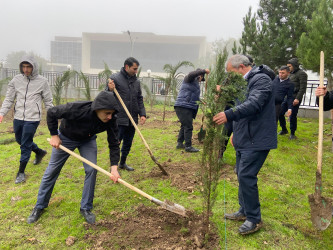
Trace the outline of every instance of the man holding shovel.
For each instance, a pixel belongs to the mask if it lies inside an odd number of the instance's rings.
[[[113,94],[105,91],[102,91],[93,102],[89,101],[72,102],[54,107],[48,110],[47,117],[47,122],[51,137],[50,143],[53,147],[50,161],[42,179],[37,198],[37,202],[31,214],[26,221],[30,224],[37,221],[42,214],[44,210],[48,206],[55,183],[59,175],[61,170],[69,156],[67,152],[59,149],[60,144],[73,151],[78,148],[81,156],[86,159],[96,164],[97,160],[97,155],[96,134],[107,130],[107,138],[110,152],[110,156],[112,180],[116,183],[120,176],[118,172],[119,150],[118,132],[115,115],[119,109],[117,102]],[[93,207],[93,202],[97,171],[86,163],[83,163],[85,171],[85,178],[81,202],[80,212],[88,223],[93,224],[95,221],[95,215],[90,211]],[[62,119],[59,129],[58,128],[58,119]]]
[[[328,111],[332,109],[333,109],[333,91],[328,91],[326,87],[322,86],[324,87],[319,86],[316,90],[315,92],[316,98],[317,96],[316,101],[317,105],[319,105],[319,96],[324,96],[324,102],[323,109],[324,111]],[[332,209],[332,217],[333,215],[333,207]],[[333,141],[333,138],[332,139]]]
[[[180,149],[184,148],[186,152],[194,153],[199,151],[199,149],[193,147],[192,144],[193,118],[194,120],[196,116],[198,111],[199,104],[197,103],[200,99],[200,88],[199,83],[205,80],[204,75],[210,73],[209,69],[198,69],[191,72],[185,77],[180,89],[178,96],[174,106],[177,116],[180,121],[181,125],[180,130],[178,136],[176,149]],[[185,146],[183,143],[185,140]]]
[[[262,226],[259,197],[257,182],[257,176],[266,159],[270,150],[277,147],[277,142],[274,97],[272,79],[275,75],[267,66],[261,66],[252,68],[249,59],[243,55],[234,55],[228,59],[226,66],[227,72],[235,72],[241,74],[248,83],[247,89],[246,98],[242,103],[238,103],[235,107],[215,115],[213,119],[218,125],[233,121],[233,134],[229,140],[236,150],[236,167],[238,180],[239,184],[238,197],[240,208],[237,212],[230,214],[225,214],[226,219],[245,221],[238,230],[240,234],[245,235],[258,231]]]
[[[140,83],[136,76],[139,67],[139,63],[134,57],[130,57],[125,60],[124,65],[118,73],[112,74],[106,86],[106,91],[112,91],[116,88],[121,98],[125,104],[128,110],[136,124],[138,123],[138,117],[140,117],[140,124],[143,125],[146,120],[146,115]],[[119,169],[124,169],[128,171],[133,171],[134,169],[126,164],[127,157],[130,151],[135,133],[135,128],[132,124],[126,112],[123,107],[119,105],[120,109],[119,110],[117,122],[119,130],[119,142],[123,141],[121,152],[121,157],[119,165]],[[120,102],[118,99],[118,103]]]

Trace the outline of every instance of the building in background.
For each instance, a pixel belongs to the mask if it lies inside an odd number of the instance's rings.
[[[69,65],[71,69],[79,71],[81,70],[82,58],[82,37],[68,37],[56,36],[54,41],[51,41],[51,61],[49,64],[52,71],[64,71],[68,69]]]
[[[179,36],[157,35],[152,33],[132,32],[127,31],[122,33],[83,33],[82,38],[62,37],[57,37],[51,43],[51,58],[53,67],[63,67],[70,64],[74,70],[81,70],[85,73],[97,73],[104,69],[104,62],[107,63],[111,70],[116,71],[120,69],[123,65],[124,61],[127,57],[132,56],[139,60],[142,70],[142,74],[146,74],[147,70],[151,70],[152,74],[163,72],[163,67],[166,63],[174,65],[181,61],[190,61],[195,64],[201,58],[206,56],[206,38],[202,36]]]

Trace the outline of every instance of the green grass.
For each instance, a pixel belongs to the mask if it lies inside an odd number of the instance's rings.
[[[258,177],[262,216],[264,227],[260,232],[246,237],[238,235],[237,230],[242,222],[227,221],[223,219],[224,211],[231,212],[238,209],[236,178],[232,174],[221,180],[218,186],[219,192],[212,219],[217,227],[221,242],[221,248],[225,248],[225,240],[229,249],[261,249],[265,248],[276,249],[333,249],[333,226],[322,232],[316,231],[311,224],[310,209],[307,196],[314,192],[315,175],[317,164],[317,151],[318,119],[299,119],[297,134],[299,140],[289,141],[287,136],[278,136],[278,149],[271,151]],[[86,230],[84,226],[84,220],[79,212],[84,176],[82,163],[71,156],[67,161],[56,183],[49,207],[36,224],[28,225],[26,220],[35,204],[40,182],[51,154],[51,148],[46,140],[49,134],[46,125],[39,125],[38,132],[44,133],[34,138],[37,144],[49,152],[40,165],[34,166],[31,158],[26,171],[28,177],[27,182],[21,185],[14,185],[20,154],[19,146],[14,142],[0,146],[0,249],[59,249],[66,248],[65,240],[70,236],[74,236],[77,240],[71,248],[76,249],[90,248],[84,237],[86,233],[99,234],[104,229]],[[192,195],[169,185],[171,180],[140,178],[144,174],[150,172],[152,168],[156,168],[138,135],[136,134],[131,152],[127,163],[136,168],[135,172],[121,172],[123,179],[159,199],[169,199],[196,211],[202,211],[200,193],[196,190]],[[147,104],[149,118],[147,124],[155,120],[161,125],[149,129],[144,126],[139,126],[154,155],[161,163],[171,158],[172,162],[197,163],[200,159],[200,154],[180,154],[175,148],[179,126],[176,115],[168,116],[164,124],[161,120],[164,105],[155,105],[152,114]],[[114,185],[106,176],[98,173],[94,204],[94,212],[99,220],[112,218],[112,211],[132,213],[135,207],[142,203],[148,206],[154,206],[145,198],[120,185]],[[330,120],[325,120],[323,167],[323,197],[333,197],[333,160],[331,150]],[[98,134],[98,165],[109,171],[108,147],[105,133]],[[228,146],[225,156],[225,162],[230,165],[235,165],[235,153],[232,147]],[[5,131],[12,126],[12,121],[5,117],[5,121],[0,124],[0,131]],[[14,134],[0,133],[0,141],[14,136]],[[199,128],[202,119],[196,118],[194,127]],[[167,111],[172,111],[173,107],[168,107]],[[181,233],[186,233],[186,229],[182,229]],[[194,194],[196,198],[188,199]],[[194,136],[199,131],[193,131]]]

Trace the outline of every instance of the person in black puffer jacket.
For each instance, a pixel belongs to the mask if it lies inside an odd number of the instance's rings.
[[[105,90],[109,91],[113,91],[115,87],[136,124],[138,123],[138,117],[140,117],[140,124],[143,125],[146,120],[146,115],[140,83],[136,76],[137,70],[138,72],[139,62],[134,58],[130,57],[125,60],[123,69],[121,68],[120,72],[111,75],[111,76]],[[123,141],[121,152],[121,157],[119,165],[119,169],[125,169],[128,171],[133,171],[134,169],[126,164],[126,160],[131,148],[133,139],[135,134],[135,128],[132,124],[127,114],[120,103],[116,97],[120,108],[118,115],[117,123],[119,130],[119,142]]]
[[[290,135],[289,139],[293,140],[298,138],[295,136],[295,132],[297,129],[297,117],[298,111],[307,87],[307,80],[308,76],[303,70],[299,68],[299,63],[297,58],[293,58],[288,61],[287,65],[290,69],[291,74],[290,75],[290,80],[294,85],[294,95],[293,93],[294,100],[292,104],[292,112],[290,116]],[[279,118],[280,125],[282,129],[279,133],[279,135],[289,134],[286,125],[286,121],[284,115],[288,109],[288,103],[286,99],[281,105],[281,112]]]
[[[193,120],[195,118],[198,111],[199,104],[197,103],[200,99],[200,89],[199,82],[205,81],[204,76],[205,74],[209,74],[210,71],[207,69],[198,69],[191,72],[185,77],[180,89],[177,99],[174,106],[177,116],[180,121],[181,125],[180,130],[178,136],[176,149],[186,148],[185,149],[186,152],[199,152],[199,149],[192,147],[192,142]],[[185,146],[183,143],[185,140]]]
[[[275,76],[274,72],[268,67],[264,65],[252,68],[249,59],[243,55],[235,55],[228,59],[226,66],[228,72],[232,71],[242,74],[248,82],[246,97],[242,103],[236,103],[236,106],[223,112],[218,113],[213,119],[218,125],[233,121],[233,134],[230,138],[230,142],[234,147],[236,151],[236,167],[239,185],[238,197],[240,208],[237,212],[230,214],[225,214],[225,218],[235,220],[246,220],[239,228],[239,233],[243,235],[252,233],[259,230],[262,226],[259,197],[257,182],[257,176],[267,157],[270,150],[277,148],[277,140],[275,116],[275,102],[272,81]]]
[[[116,121],[116,114],[119,109],[118,105],[112,93],[104,91],[97,96],[93,102],[89,101],[79,101],[57,106],[49,109],[47,113],[47,123],[51,136],[50,144],[53,148],[50,161],[41,181],[36,204],[32,212],[27,221],[29,224],[37,221],[49,203],[54,186],[62,168],[70,155],[66,152],[58,148],[60,144],[73,151],[78,148],[81,156],[95,164],[97,163],[97,155],[96,134],[107,130],[107,138],[109,146],[109,153],[111,168],[112,180],[116,183],[119,177],[118,169],[119,151],[118,131]],[[80,208],[80,212],[88,223],[93,224],[95,221],[95,215],[90,211],[93,207],[93,202],[97,171],[86,163],[83,163],[85,173],[85,177]],[[61,123],[58,131],[58,120],[61,119]]]

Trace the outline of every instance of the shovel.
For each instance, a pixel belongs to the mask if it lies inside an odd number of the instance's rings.
[[[153,197],[139,189],[133,186],[120,178],[118,178],[118,182],[123,185],[143,196],[148,199],[152,202],[171,212],[178,214],[182,216],[187,217],[185,208],[182,206],[178,204],[173,203],[167,200],[163,202]],[[59,148],[78,159],[83,162],[89,165],[95,169],[110,177],[112,176],[112,174],[100,167],[79,155],[75,153],[67,148],[61,145],[60,144]],[[47,140],[50,141],[49,137]]]
[[[318,145],[317,166],[315,188],[315,193],[308,195],[308,197],[311,209],[311,219],[313,226],[320,230],[325,230],[330,224],[332,217],[332,199],[321,196],[322,188],[322,173],[321,169],[322,165],[322,159],[323,137],[323,96],[319,96],[319,126]],[[320,86],[323,87],[324,73],[324,54],[321,50],[320,57]]]
[[[204,138],[205,138],[206,132],[203,128],[204,117],[205,117],[203,113],[202,121],[201,125],[200,130],[197,135],[198,135],[198,140],[200,143],[203,142]],[[205,88],[205,95],[207,91],[207,90],[208,74],[206,75]]]
[[[115,87],[114,90],[113,90],[121,104],[128,116],[132,124],[135,128],[137,132],[142,140],[149,153],[151,158],[157,165],[160,169],[164,175],[169,175],[162,166],[157,160],[152,153],[152,152],[149,147],[146,141],[140,131],[132,117],[123,101],[118,92]],[[109,81],[110,83],[110,78]]]

